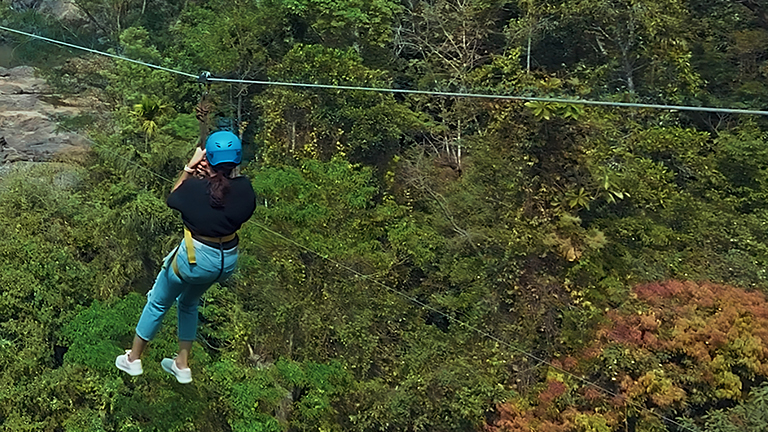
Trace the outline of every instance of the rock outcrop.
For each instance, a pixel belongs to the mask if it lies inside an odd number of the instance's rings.
[[[8,163],[20,161],[49,161],[54,154],[88,147],[88,140],[75,133],[63,130],[57,126],[56,119],[64,117],[77,115],[89,110],[89,105],[93,106],[93,101],[73,99],[62,100],[55,96],[43,78],[36,77],[33,68],[25,66],[8,69],[0,68],[0,137],[4,138],[0,151],[0,163]]]
[[[41,13],[49,14],[60,20],[68,21],[81,19],[82,17],[80,12],[73,2],[69,0],[10,0],[10,6],[13,10],[22,11],[34,9]]]

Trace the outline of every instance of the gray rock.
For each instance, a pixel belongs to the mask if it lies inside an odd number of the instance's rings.
[[[34,68],[24,66],[0,70],[0,136],[4,137],[7,143],[3,151],[2,162],[7,163],[22,161],[46,161],[58,153],[88,147],[88,142],[86,138],[73,133],[60,131],[55,121],[57,117],[77,115],[93,109],[95,105],[92,99],[74,99],[62,101],[54,95],[43,79],[35,76]],[[57,101],[55,105],[48,101]]]
[[[84,15],[77,7],[73,1],[69,0],[41,0],[38,9],[40,13],[52,15],[58,19],[64,21],[77,21],[85,19]]]
[[[11,95],[22,94],[23,92],[22,88],[19,86],[14,84],[6,83],[0,83],[0,95]]]
[[[59,172],[53,179],[53,185],[59,189],[66,190],[70,190],[74,189],[78,187],[81,181],[81,177],[77,171],[71,170]]]
[[[6,69],[7,77],[11,78],[20,79],[36,79],[35,69],[30,66],[18,66],[10,69]],[[38,79],[39,82],[45,83],[45,81],[41,79]]]
[[[40,6],[42,0],[11,0],[10,3],[11,8],[18,11],[23,11],[36,8]]]
[[[11,0],[10,5],[13,10],[20,11],[32,10],[33,9],[42,14],[47,14],[52,15],[57,19],[69,21],[74,21],[82,19],[83,15],[72,0]]]
[[[1,157],[4,164],[9,164],[17,162],[32,161],[29,155],[20,152],[12,148],[7,150],[0,152],[0,159]]]

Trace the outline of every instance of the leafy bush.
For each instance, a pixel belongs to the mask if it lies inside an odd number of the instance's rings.
[[[705,418],[707,430],[725,430],[726,419],[745,415],[742,408],[726,412],[712,409],[726,403],[761,404],[768,372],[768,303],[764,294],[712,283],[668,281],[635,286],[632,292],[637,299],[620,309],[608,311],[606,322],[599,327],[597,339],[577,355],[554,363],[563,371],[587,378],[602,388],[587,386],[573,376],[552,370],[545,386],[528,398],[521,398],[499,406],[499,418],[488,430],[599,430],[614,430],[620,423],[633,422],[641,431],[661,427],[662,416],[673,419],[685,416],[692,418],[691,424],[702,426]],[[760,422],[762,416],[749,415],[744,422]],[[588,426],[583,422],[588,412],[593,418]]]

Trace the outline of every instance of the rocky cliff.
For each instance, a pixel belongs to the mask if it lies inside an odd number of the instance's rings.
[[[49,14],[61,20],[76,20],[82,18],[80,12],[74,2],[67,0],[9,0],[10,8],[17,11],[23,11],[32,9],[44,14]]]
[[[0,141],[0,163],[8,163],[20,161],[47,161],[57,153],[81,149],[88,146],[88,142],[84,137],[57,127],[56,119],[81,114],[93,106],[94,102],[84,98],[70,98],[63,100],[54,95],[44,79],[36,77],[34,68],[24,66],[8,69],[0,68],[0,136],[5,139]]]

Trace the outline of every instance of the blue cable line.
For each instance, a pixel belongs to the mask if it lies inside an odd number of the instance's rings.
[[[503,100],[514,100],[551,103],[559,103],[611,107],[639,108],[675,111],[685,111],[768,116],[768,111],[712,107],[702,107],[678,105],[651,104],[573,99],[491,94],[435,91],[400,89],[339,85],[251,80],[220,78],[209,76],[204,77],[184,72],[125,57],[88,48],[18,30],[0,26],[2,30],[23,35],[56,44],[118,59],[177,74],[187,77],[215,82],[297,87],[342,90],[352,90],[385,93],[394,93],[448,97],[465,98],[477,98]]]
[[[209,77],[208,80],[218,82],[297,87],[343,90],[371,91],[375,92],[409,94],[463,98],[478,98],[504,100],[514,100],[538,102],[575,104],[614,107],[643,108],[665,110],[671,110],[737,114],[768,115],[768,111],[751,110],[728,108],[688,106],[601,101],[578,99],[571,99],[508,95],[433,91],[402,89],[392,89],[356,86],[298,83],[288,82],[232,79]]]
[[[77,49],[105,56],[138,64],[152,68],[166,71],[172,73],[178,74],[193,78],[197,78],[197,75],[190,74],[168,68],[121,56],[92,49],[45,37],[22,31],[2,26],[0,26],[0,29],[10,32],[19,34],[49,42],[55,44]]]

